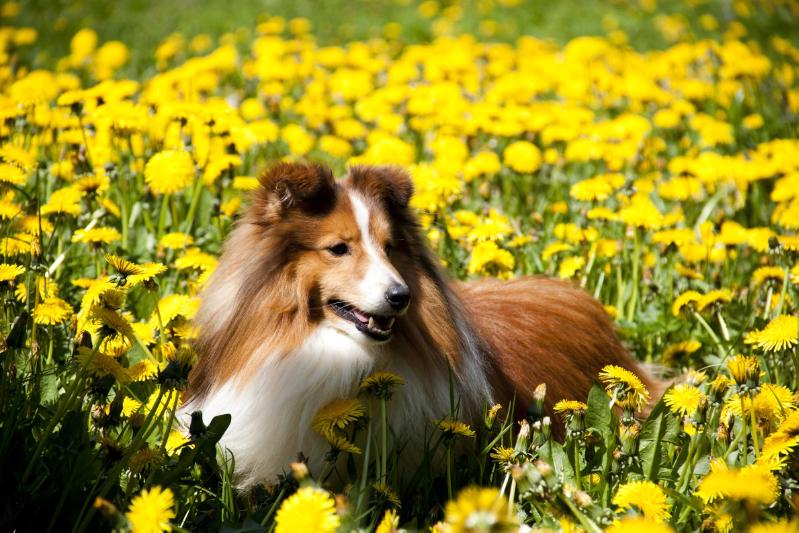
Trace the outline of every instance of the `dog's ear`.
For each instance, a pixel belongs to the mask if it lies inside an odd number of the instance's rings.
[[[384,203],[390,208],[397,208],[401,209],[407,207],[413,192],[413,185],[410,175],[400,167],[387,165],[373,166],[365,166],[359,165],[350,168],[349,173],[353,187],[366,196],[375,198]]]
[[[259,179],[262,186],[259,196],[268,212],[279,212],[294,207],[315,211],[323,211],[328,207],[335,203],[335,180],[331,171],[328,167],[318,164],[290,162],[279,162],[263,173]]]

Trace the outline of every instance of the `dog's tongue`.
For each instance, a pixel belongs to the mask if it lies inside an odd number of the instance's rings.
[[[355,317],[360,321],[364,323],[368,323],[369,321],[369,317],[365,315],[355,308],[353,311],[352,311]]]

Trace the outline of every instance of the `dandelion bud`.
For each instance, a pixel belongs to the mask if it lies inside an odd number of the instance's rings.
[[[109,518],[115,518],[118,514],[118,510],[113,503],[101,497],[96,497],[94,504],[94,508],[98,510],[104,517]]]
[[[532,399],[528,407],[527,414],[527,418],[532,421],[540,420],[544,415],[544,402],[546,395],[546,384],[542,383],[536,387],[533,393]]]
[[[553,467],[549,464],[543,461],[538,460],[534,464],[537,470],[541,475],[543,477],[548,477],[552,475],[553,471]]]
[[[527,451],[529,443],[530,431],[530,424],[525,420],[520,421],[520,429],[517,438],[515,449],[518,451]]]
[[[496,404],[489,408],[486,414],[484,422],[487,429],[491,429],[493,426],[496,419],[497,414],[502,408],[502,404]]]
[[[586,508],[590,506],[593,502],[591,497],[585,492],[581,490],[576,490],[572,492],[572,499],[578,506],[582,508]]]
[[[291,467],[292,475],[296,481],[300,482],[307,478],[309,474],[308,468],[305,462],[292,462],[290,466]]]
[[[738,386],[739,393],[743,394],[757,389],[759,385],[760,370],[758,358],[752,356],[737,355],[728,359],[727,366],[729,371],[733,379]]]
[[[543,437],[547,440],[551,438],[551,420],[549,416],[545,416],[542,421],[542,433]]]

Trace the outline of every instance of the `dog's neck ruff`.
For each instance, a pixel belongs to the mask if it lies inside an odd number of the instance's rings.
[[[373,371],[389,370],[404,379],[405,384],[397,390],[389,406],[389,424],[396,434],[420,447],[425,424],[449,415],[451,411],[449,392],[450,373],[443,358],[420,359],[401,338],[385,345],[363,344],[329,324],[322,322],[301,346],[290,354],[262,353],[253,354],[252,360],[261,362],[251,364],[246,377],[235,376],[201,397],[194,398],[180,410],[185,421],[193,411],[202,411],[205,422],[220,414],[232,414],[231,424],[220,443],[234,455],[239,488],[245,489],[257,483],[274,481],[301,452],[307,458],[312,472],[318,475],[322,470],[329,445],[311,429],[312,419],[319,409],[334,400],[355,397],[361,380]],[[460,379],[453,375],[461,397],[461,411],[473,409],[472,403],[482,404],[488,397],[480,394],[479,400],[458,384]],[[489,393],[485,376],[473,376],[478,380],[473,390]]]

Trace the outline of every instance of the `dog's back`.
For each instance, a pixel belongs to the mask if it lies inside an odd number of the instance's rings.
[[[627,352],[615,333],[613,324],[603,306],[592,296],[568,282],[544,277],[522,277],[511,281],[488,279],[458,285],[457,290],[474,327],[489,346],[499,375],[498,392],[507,399],[515,393],[517,405],[525,408],[531,400],[535,387],[543,382],[548,386],[545,407],[550,411],[555,402],[561,399],[585,400],[592,384],[603,366],[611,364],[618,365],[636,373],[656,399],[663,385],[651,377]]]

